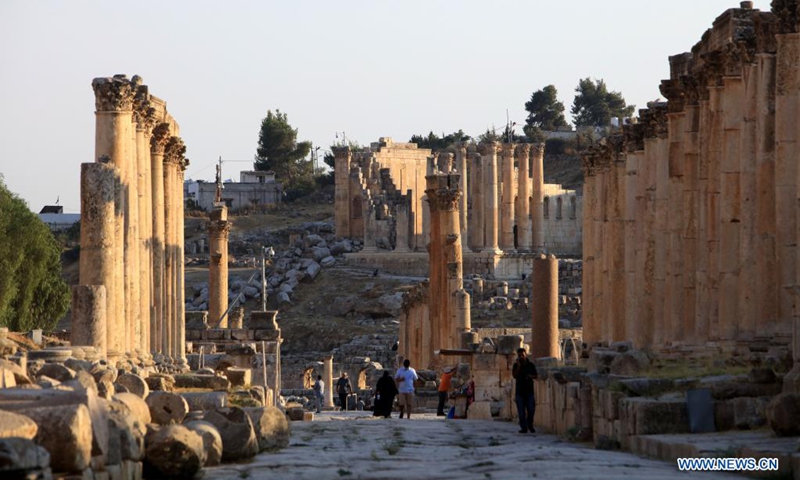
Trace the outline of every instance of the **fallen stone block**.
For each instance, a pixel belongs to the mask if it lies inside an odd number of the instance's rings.
[[[189,407],[187,401],[180,395],[176,393],[157,391],[150,394],[145,400],[148,406],[153,423],[160,425],[165,425],[181,423],[189,411]]]
[[[23,438],[31,440],[35,438],[38,430],[38,426],[33,420],[26,416],[11,412],[0,410],[0,438],[7,438],[14,437]]]
[[[231,385],[235,387],[238,386],[250,385],[252,382],[252,370],[247,368],[237,368],[233,367],[228,369],[224,372]]]
[[[200,420],[188,422],[182,424],[202,437],[203,441],[206,460],[203,466],[215,466],[220,464],[222,459],[223,445],[221,437],[216,427],[210,423]]]
[[[176,388],[193,388],[226,391],[230,388],[230,381],[226,378],[214,375],[205,375],[183,374],[174,376]]]
[[[143,399],[147,397],[150,392],[150,389],[146,381],[140,376],[129,373],[124,373],[117,378],[116,383],[125,387],[127,391],[136,395]]]
[[[291,421],[304,421],[304,414],[305,410],[301,407],[292,407],[286,409],[286,414]]]
[[[278,407],[272,406],[267,407],[250,407],[244,409],[253,424],[259,446],[259,451],[270,451],[288,447],[291,434],[290,424],[286,415]]]
[[[145,379],[150,391],[173,391],[175,383],[174,379],[171,375],[159,374],[152,374]]]
[[[36,443],[44,447],[51,455],[51,468],[58,472],[81,472],[89,466],[92,454],[92,422],[89,411],[84,404],[24,409],[24,414],[38,424],[38,431],[35,439]]]
[[[735,428],[748,430],[758,428],[766,424],[766,419],[764,415],[765,407],[768,399],[763,397],[758,398],[748,397],[741,397],[733,400],[734,418]]]
[[[186,401],[190,412],[191,411],[199,411],[212,410],[218,408],[222,408],[227,406],[227,393],[223,392],[181,392],[180,394]]]
[[[19,365],[13,362],[8,360],[0,359],[0,369],[10,372],[13,375],[16,385],[32,385],[33,383],[23,368]]]
[[[47,479],[52,478],[50,467],[50,455],[46,449],[36,444],[33,440],[25,438],[0,438],[0,478],[7,479]]]
[[[147,478],[193,479],[205,463],[205,451],[202,437],[195,432],[182,425],[170,425],[150,430],[145,438],[146,448],[144,467],[144,473]]]
[[[128,408],[131,413],[142,425],[146,425],[152,422],[152,418],[150,413],[150,409],[147,403],[143,399],[132,393],[118,393],[113,396],[113,401],[123,404]]]
[[[37,371],[37,377],[45,376],[56,380],[60,382],[64,382],[75,378],[75,371],[61,364],[55,363],[46,363]]]
[[[254,457],[258,452],[259,446],[253,426],[247,413],[238,407],[229,407],[206,412],[203,419],[216,427],[220,434],[223,444],[223,461],[231,461]]]
[[[144,440],[146,432],[146,425],[141,423],[135,414],[124,404],[120,402],[107,401],[102,403],[107,410],[109,431],[109,451],[105,458],[105,463],[112,464],[119,464],[125,460],[140,461],[144,454]]]
[[[768,405],[766,409],[766,416],[773,431],[779,436],[795,436],[800,435],[800,394],[794,393],[782,393],[774,398]]]
[[[630,349],[620,354],[613,359],[609,366],[610,373],[616,375],[633,376],[641,374],[650,367],[650,361],[647,355],[643,351]]]

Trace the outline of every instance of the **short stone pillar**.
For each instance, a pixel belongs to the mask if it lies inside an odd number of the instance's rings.
[[[532,329],[530,355],[533,359],[545,357],[559,357],[558,318],[558,261],[554,255],[539,254],[533,261],[532,286]]]
[[[95,348],[102,358],[106,358],[107,352],[107,335],[106,314],[107,302],[106,287],[102,285],[75,285],[72,289],[71,330],[71,344],[75,346],[90,346]]]
[[[324,358],[324,380],[325,384],[324,399],[324,406],[327,408],[334,408],[333,385],[333,355],[329,355]]]

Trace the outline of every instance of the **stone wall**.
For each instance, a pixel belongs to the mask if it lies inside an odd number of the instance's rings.
[[[560,185],[544,184],[544,190],[543,213],[544,249],[559,256],[578,256],[582,254],[583,232],[583,196],[571,190],[564,190]]]

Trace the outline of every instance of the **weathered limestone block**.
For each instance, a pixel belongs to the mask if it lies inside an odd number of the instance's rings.
[[[150,392],[149,386],[144,379],[137,375],[129,373],[124,373],[118,377],[116,383],[125,387],[127,391],[136,395],[143,399],[147,397]]]
[[[727,400],[739,397],[754,397],[778,395],[781,391],[781,386],[777,384],[765,384],[743,383],[728,381],[724,382],[715,382],[710,385],[712,396],[715,400]]]
[[[17,479],[52,479],[50,467],[50,455],[45,448],[35,444],[31,439],[23,438],[0,438],[0,478]]]
[[[633,398],[629,397],[620,400],[620,419],[634,427],[632,434],[637,435],[676,433],[689,433],[688,412],[685,401],[662,401],[646,398]]]
[[[765,409],[767,402],[767,397],[756,398],[750,397],[741,397],[733,400],[734,420],[736,428],[741,429],[754,429],[766,424]]]
[[[467,411],[467,418],[471,420],[492,420],[491,411],[491,403],[487,401],[474,401],[469,407]]]
[[[146,452],[144,464],[144,473],[147,478],[193,479],[206,462],[203,438],[197,433],[181,425],[170,425],[149,431],[146,437]]]
[[[91,373],[93,367],[92,362],[86,360],[82,360],[75,358],[68,358],[63,364],[77,373],[78,372],[83,371]],[[78,351],[77,347],[74,351]]]
[[[610,365],[619,354],[617,352],[595,348],[591,350],[587,366],[588,372],[608,373],[610,370]]]
[[[206,412],[203,419],[216,427],[220,434],[223,444],[223,461],[231,461],[253,457],[258,453],[259,445],[251,420],[245,411],[236,407],[229,407]]]
[[[252,370],[247,368],[239,368],[231,367],[226,370],[225,373],[226,376],[232,386],[239,386],[250,385],[252,382]]]
[[[28,376],[24,369],[19,365],[13,362],[8,360],[0,359],[0,371],[6,371],[11,373],[17,386],[22,385],[32,385],[33,383]]]
[[[41,367],[37,373],[37,377],[44,376],[54,379],[60,382],[63,382],[74,379],[76,374],[75,371],[61,364],[55,363],[47,363]]]
[[[107,327],[106,320],[107,304],[106,287],[102,285],[74,285],[72,289],[71,344],[78,346],[93,346],[105,356],[107,343]]]
[[[51,466],[54,471],[61,472],[81,472],[89,466],[92,454],[92,421],[87,407],[81,404],[49,407],[33,408],[23,410],[24,414],[38,424],[38,432],[35,439],[37,443],[47,449],[51,456]]]
[[[190,411],[203,411],[226,407],[228,398],[226,392],[181,392],[180,394],[186,401]]]
[[[147,428],[131,410],[124,404],[120,402],[109,401],[104,403],[108,416],[109,438],[109,452],[106,456],[106,464],[119,464],[124,460],[140,461],[144,453],[144,440]]]
[[[189,411],[188,405],[185,399],[176,393],[159,391],[157,392],[152,392],[145,400],[149,408],[153,423],[160,425],[167,425],[175,423],[181,423]]]
[[[800,435],[800,394],[796,393],[782,393],[774,398],[769,404],[766,409],[766,415],[770,426],[777,436],[795,436]]]
[[[11,412],[0,410],[0,438],[4,438],[17,437],[29,439],[34,439],[38,430],[37,424],[31,419],[23,415]]]
[[[194,388],[215,390],[222,391],[227,391],[230,387],[230,382],[227,378],[214,375],[205,375],[183,374],[174,376],[176,388]]]
[[[524,337],[521,335],[506,335],[502,336],[499,336],[496,343],[497,347],[497,353],[500,355],[515,355],[518,348],[522,348],[524,345]]]
[[[260,451],[269,451],[288,447],[291,434],[290,424],[286,416],[281,409],[274,406],[267,407],[249,407],[244,409],[253,424],[258,442]]]
[[[204,466],[215,466],[221,463],[223,448],[222,439],[216,427],[210,423],[200,420],[196,420],[182,424],[187,428],[193,431],[202,437],[203,441],[206,460]]]
[[[76,372],[76,375],[74,379],[62,383],[62,386],[71,388],[77,390],[91,390],[97,394],[97,385],[92,375],[85,371],[81,370]]]
[[[162,374],[152,374],[145,379],[150,391],[173,391],[175,383],[174,377],[170,375]]]
[[[141,397],[131,393],[118,393],[113,396],[113,401],[123,404],[128,408],[131,413],[142,425],[146,425],[152,422],[149,406]]]
[[[638,375],[644,372],[649,367],[650,363],[648,356],[643,352],[639,350],[630,350],[615,357],[612,361],[609,367],[610,373],[615,375],[632,376]]]

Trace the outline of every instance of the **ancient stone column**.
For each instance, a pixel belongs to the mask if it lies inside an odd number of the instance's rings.
[[[517,157],[518,165],[517,200],[514,208],[515,214],[515,222],[517,229],[517,249],[523,251],[531,251],[531,246],[532,234],[530,216],[530,206],[531,186],[528,166],[529,164],[530,148],[530,144],[520,144],[516,146],[515,152]]]
[[[471,162],[470,175],[472,176],[469,183],[472,189],[470,197],[471,199],[471,214],[469,219],[470,225],[468,229],[470,249],[474,252],[481,252],[485,247],[485,215],[484,182],[482,156],[478,153],[473,153],[470,158]]]
[[[637,210],[640,214],[637,223],[637,236],[636,241],[639,249],[637,253],[637,298],[640,299],[636,317],[639,319],[634,333],[635,343],[640,349],[653,346],[655,293],[655,278],[653,274],[655,262],[655,238],[656,166],[658,153],[654,147],[655,140],[658,128],[657,119],[651,109],[642,109],[640,113],[640,121],[643,126],[643,143],[644,147],[639,163],[639,170],[637,190],[637,196],[642,195],[637,202]]]
[[[348,146],[341,147],[332,147],[335,160],[334,177],[335,175],[335,221],[336,235],[340,237],[346,237],[350,235],[349,223],[351,214],[350,209],[350,170],[351,152]]]
[[[182,184],[179,184],[179,174],[185,149],[180,138],[172,135],[166,144],[164,155],[164,199],[165,255],[165,317],[167,348],[166,354],[174,360],[178,359],[178,335],[179,323],[183,323],[183,319],[179,319],[178,303],[179,295],[182,285],[179,281],[180,267],[183,262],[182,256],[179,256],[179,241],[182,246],[182,230],[179,229],[183,220],[177,217],[182,210],[178,208],[183,196],[182,191]]]
[[[374,253],[378,252],[376,241],[376,231],[377,225],[376,218],[377,210],[375,205],[367,194],[364,203],[363,211],[364,213],[364,245],[361,253]]]
[[[479,145],[479,149],[482,156],[483,173],[485,193],[484,194],[484,230],[485,246],[487,251],[495,253],[499,253],[499,202],[498,186],[497,155],[496,157],[498,142],[486,142]]]
[[[141,245],[141,240],[139,232],[139,216],[138,207],[139,203],[138,186],[138,161],[136,125],[133,114],[131,118],[132,123],[129,130],[130,138],[127,167],[126,203],[125,218],[125,282],[126,294],[125,298],[126,320],[128,331],[128,343],[125,350],[132,355],[140,352],[141,329],[140,319],[141,315],[140,304],[140,271],[139,252]],[[131,80],[133,92],[137,93],[141,85],[141,77],[134,75]]]
[[[583,233],[584,237],[583,242],[582,303],[583,341],[589,345],[600,341],[600,332],[597,312],[594,306],[594,284],[595,266],[594,223],[596,190],[596,163],[593,153],[583,155],[584,183],[584,207],[582,213]]]
[[[666,104],[656,104],[652,107],[655,130],[648,147],[654,150],[656,188],[655,193],[655,204],[654,241],[655,246],[654,269],[654,307],[653,340],[654,346],[659,347],[663,346],[666,339],[666,321],[667,317],[666,298],[666,285],[668,249],[668,220],[669,210],[668,206],[669,194],[669,141],[667,136]]]
[[[608,288],[608,258],[606,244],[606,218],[607,210],[609,166],[610,158],[604,155],[596,155],[597,165],[595,176],[595,199],[593,237],[592,243],[594,247],[593,292],[593,307],[596,313],[595,320],[598,326],[599,339],[607,343],[610,339],[610,332],[609,313],[606,301],[606,294],[610,292]]]
[[[460,173],[436,174],[426,176],[427,187],[426,192],[431,214],[430,271],[430,296],[431,302],[429,306],[433,345],[434,349],[451,349],[460,347],[461,334],[469,327],[468,320],[463,318],[464,310],[463,304],[466,293],[463,289],[463,267],[458,207],[460,195]],[[470,303],[467,295],[466,302]]]
[[[107,328],[106,317],[107,299],[105,285],[74,285],[72,289],[71,320],[71,345],[78,346],[93,346],[103,359],[107,357]]]
[[[115,228],[113,253],[114,265],[113,286],[107,289],[107,295],[112,297],[107,315],[108,331],[112,333],[108,343],[109,355],[123,354],[128,344],[128,328],[125,297],[125,224],[126,220],[128,179],[131,145],[131,122],[134,91],[130,82],[123,74],[108,78],[95,78],[92,83],[96,99],[96,131],[95,158],[99,161],[106,159],[117,167],[119,175],[119,195],[115,202]]]
[[[177,358],[179,368],[188,369],[188,363],[186,358],[185,309],[185,257],[184,253],[185,245],[184,239],[185,223],[185,212],[184,191],[185,171],[190,162],[182,153],[177,176],[177,183],[175,187],[178,198],[176,204],[177,211],[176,216],[178,223],[176,244],[177,248],[176,254],[177,258],[176,301],[177,332],[176,336],[177,342],[176,348],[178,353]],[[279,356],[280,342],[278,342],[276,355],[278,355],[276,368],[278,379],[280,376],[280,369]],[[280,383],[277,383],[278,387],[278,396],[280,391]]]
[[[151,331],[152,313],[152,296],[153,282],[152,267],[153,263],[152,252],[152,212],[150,138],[155,122],[155,109],[150,106],[149,95],[147,87],[142,85],[137,90],[134,100],[134,110],[133,117],[136,127],[137,199],[138,205],[139,261],[140,286],[139,305],[141,332],[140,349],[148,354],[152,348],[152,335]]]
[[[395,246],[394,252],[398,253],[405,253],[410,252],[409,243],[409,238],[411,206],[410,195],[404,195],[396,205],[395,210],[395,231],[396,235]]]
[[[638,211],[638,203],[642,199],[638,189],[639,181],[639,170],[642,159],[643,141],[641,124],[624,125],[623,131],[625,139],[626,156],[624,188],[625,192],[624,219],[624,234],[625,238],[624,247],[625,293],[625,332],[628,339],[634,341],[637,321],[636,311],[638,300],[636,296],[636,291],[638,279],[636,267],[636,255],[639,250],[636,242],[637,238],[637,224],[641,219],[637,217]]]
[[[461,229],[461,235],[462,239],[468,239],[468,197],[469,187],[467,165],[467,149],[465,144],[461,143],[456,148],[455,161],[456,169],[461,175],[460,189],[462,193],[460,200],[459,210],[460,216],[459,220]]]
[[[621,341],[629,338],[626,334],[625,309],[626,282],[625,265],[625,219],[624,215],[626,202],[625,182],[626,178],[626,161],[625,156],[621,149],[621,136],[613,137],[620,143],[612,143],[609,147],[611,157],[608,186],[609,192],[607,204],[607,225],[604,239],[606,247],[607,262],[609,275],[610,293],[606,309],[607,313],[606,320],[609,324],[610,341]]]
[[[227,207],[223,204],[218,204],[211,213],[209,227],[209,251],[210,255],[209,268],[209,288],[208,309],[211,325],[217,328],[228,328],[228,320],[227,315],[223,318],[228,306],[228,237],[231,226],[227,219]]]
[[[543,160],[545,147],[544,143],[540,143],[531,145],[530,156],[531,160],[532,194],[531,210],[532,234],[532,250],[537,251],[541,251],[544,247],[544,213],[543,209],[544,193],[544,185]]]
[[[72,332],[80,342],[96,341],[94,334],[102,330],[106,338],[96,345],[90,342],[83,345],[95,345],[110,362],[119,359],[123,353],[122,346],[121,331],[112,332],[107,327],[112,298],[107,292],[115,286],[115,222],[115,186],[118,181],[118,170],[110,163],[83,163],[81,173],[81,245],[79,281],[81,285],[94,286],[101,285],[107,287],[102,294],[105,304],[100,312],[85,311],[80,313],[84,319],[81,324],[87,330],[83,332],[75,318],[79,313],[73,308],[73,321]],[[103,321],[102,327],[91,327],[91,321]],[[98,293],[90,298],[97,301],[102,295]],[[92,306],[90,301],[84,306]]]
[[[797,21],[795,16],[789,15],[793,23],[789,32],[777,36],[775,119],[775,144],[776,176],[775,180],[776,212],[777,224],[776,228],[778,285],[779,296],[778,311],[778,322],[792,324],[794,367],[784,379],[784,392],[800,392],[800,318],[796,305],[797,300],[796,287],[799,282],[796,274],[800,260],[797,255],[798,221],[797,222],[798,178],[797,158],[800,153],[798,145],[797,113],[800,109],[800,70],[797,59],[800,48],[800,36],[797,32]]]
[[[757,68],[756,117],[756,190],[755,203],[756,217],[755,236],[756,240],[755,255],[758,260],[756,264],[755,298],[757,303],[756,308],[756,328],[760,334],[768,336],[774,333],[778,317],[779,294],[776,255],[776,173],[775,150],[776,145],[775,132],[775,98],[776,58],[775,54],[760,53],[756,55]]]
[[[166,256],[165,247],[165,198],[164,151],[170,137],[169,123],[160,123],[155,127],[150,141],[151,155],[151,199],[153,270],[153,309],[154,313],[151,325],[151,347],[153,351],[166,354],[167,350],[166,303],[166,292],[165,261]]]
[[[720,339],[720,317],[719,313],[720,303],[720,217],[721,187],[721,156],[723,155],[724,137],[723,87],[720,78],[714,81],[720,83],[709,86],[709,96],[710,122],[707,142],[708,146],[708,155],[707,159],[708,177],[707,209],[708,267],[709,299],[707,307],[709,309],[707,331],[710,339]]]
[[[740,193],[741,143],[744,96],[744,87],[741,76],[727,76],[723,78],[722,103],[723,146],[720,164],[719,267],[720,276],[719,293],[719,327],[717,331],[722,339],[731,340],[735,339],[738,331],[739,309],[738,293],[740,260],[740,236],[742,215]]]
[[[324,357],[324,362],[323,373],[325,385],[324,398],[324,406],[327,408],[334,408],[333,391],[333,355],[328,355]]]
[[[533,259],[532,286],[533,295],[531,308],[532,312],[532,326],[530,352],[531,358],[554,357],[559,358],[558,315],[558,261],[555,256],[540,254]]]
[[[502,206],[501,227],[500,248],[505,251],[515,251],[514,226],[514,204],[516,200],[516,185],[514,181],[514,144],[504,143],[501,146],[502,176]]]
[[[700,112],[698,87],[695,79],[691,79],[685,90],[685,106],[683,151],[684,155],[683,180],[683,228],[682,232],[684,249],[683,268],[684,292],[682,309],[683,323],[682,331],[684,339],[692,339],[696,330],[697,302],[697,283],[698,229],[699,216],[698,205],[699,195],[698,191],[699,149]]]

